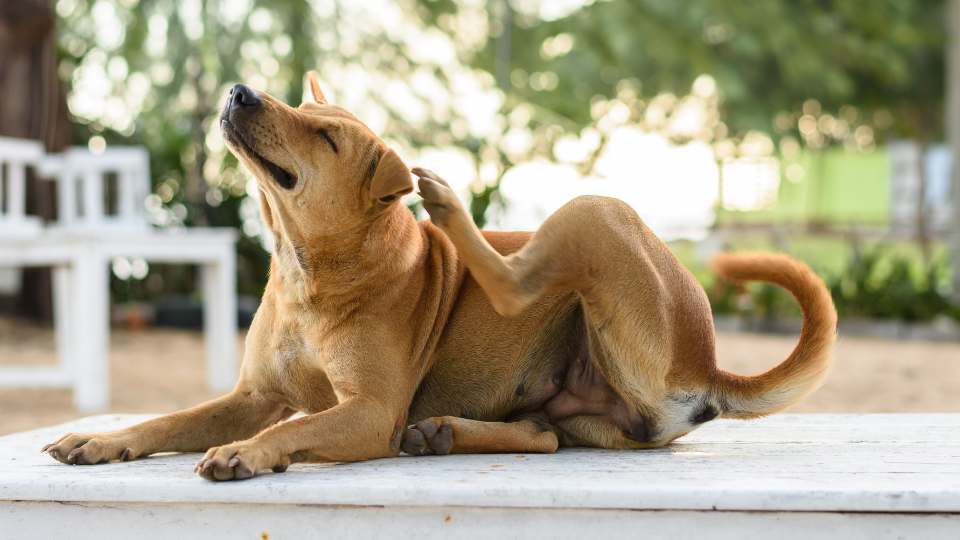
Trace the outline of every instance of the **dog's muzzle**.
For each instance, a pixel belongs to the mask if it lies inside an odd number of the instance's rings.
[[[236,115],[252,111],[258,109],[262,106],[262,101],[256,92],[252,89],[242,84],[237,84],[231,88],[228,98],[221,115],[221,119],[234,121]]]

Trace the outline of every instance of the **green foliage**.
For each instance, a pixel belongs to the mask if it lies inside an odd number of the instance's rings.
[[[905,255],[896,252],[886,246],[880,245],[855,256],[844,271],[830,279],[829,285],[840,315],[870,318],[889,318],[907,321],[926,321],[940,315],[955,315],[956,307],[952,305],[944,285],[949,282],[948,267],[943,257],[919,265]]]
[[[940,315],[960,319],[960,306],[952,303],[949,296],[949,266],[944,255],[925,262],[888,244],[881,243],[870,247],[852,258],[838,271],[827,271],[818,267],[818,274],[824,277],[841,318],[889,319],[910,322],[930,321]],[[727,284],[710,280],[706,286],[714,313],[723,314],[742,314],[766,320],[800,317],[800,312],[794,299],[783,289],[767,284],[751,284],[744,290],[739,290]]]
[[[772,134],[794,129],[804,101],[815,100],[817,109],[837,111],[849,106],[880,133],[932,136],[940,131],[939,114],[943,102],[945,26],[943,0],[908,2],[897,0],[877,0],[867,3],[845,0],[767,0],[759,3],[736,0],[612,0],[594,2],[557,19],[547,21],[517,2],[509,29],[510,57],[504,60],[497,43],[503,33],[495,29],[484,47],[472,56],[474,64],[494,74],[498,63],[509,62],[512,84],[505,90],[516,100],[530,102],[581,127],[591,124],[589,102],[596,96],[613,97],[622,80],[636,81],[647,97],[663,92],[684,94],[699,75],[708,73],[716,80],[722,100],[722,116],[733,136],[755,129]],[[440,23],[452,7],[446,2],[429,13]],[[793,128],[777,125],[777,114],[793,115]],[[550,47],[558,35],[573,41],[571,47]],[[423,1],[423,5],[436,6],[437,2]]]
[[[494,198],[499,198],[499,192],[496,185],[489,185],[483,187],[482,191],[472,193],[469,209],[472,217],[477,226],[482,228],[486,222],[486,214],[492,203]]]
[[[292,0],[124,0],[120,1],[62,0],[58,2],[61,74],[75,89],[85,86],[89,73],[103,73],[108,85],[101,107],[76,107],[79,145],[98,134],[112,144],[142,144],[150,149],[158,223],[164,226],[230,226],[243,230],[238,249],[241,292],[258,296],[267,275],[268,255],[259,247],[259,231],[251,227],[245,175],[215,137],[217,110],[229,86],[243,80],[296,104],[300,98],[304,71],[316,68],[338,96],[356,104],[373,105],[384,120],[377,131],[403,150],[453,146],[468,152],[478,172],[472,181],[471,215],[481,226],[499,199],[498,186],[506,170],[533,157],[554,159],[554,142],[567,135],[581,136],[619,104],[630,110],[622,122],[648,127],[647,114],[655,109],[673,114],[700,75],[710,75],[717,88],[706,97],[709,128],[696,136],[717,146],[759,130],[782,144],[791,138],[814,147],[849,143],[860,126],[870,128],[870,143],[892,134],[934,139],[939,133],[943,94],[944,2],[809,0],[686,0],[601,0],[552,18],[534,11],[550,2],[423,0],[400,1],[394,15],[365,13],[361,2]],[[868,252],[831,280],[841,310],[848,314],[923,319],[944,311],[941,265],[917,271],[884,256],[876,263]],[[449,91],[469,78],[485,92],[497,81],[497,128],[481,133],[470,130],[457,101],[422,92],[418,86],[431,86]],[[191,271],[162,270],[163,283],[115,284],[115,293],[132,297],[192,290],[195,279]],[[415,31],[444,33],[458,47],[458,58],[430,63],[411,53]],[[789,312],[793,303],[774,288],[752,292],[752,308],[767,317]],[[737,295],[709,284],[715,310],[737,310]],[[531,145],[517,152],[502,143],[511,132],[530,133]],[[347,80],[359,71],[371,77],[361,99]],[[119,39],[104,38],[103,12],[118,20]],[[402,106],[388,99],[393,83],[411,96]],[[586,174],[605,143],[601,129],[599,147],[583,166]],[[802,128],[804,116],[811,116],[818,128],[806,133]],[[413,120],[410,109],[425,109],[422,119]],[[830,130],[820,125],[824,115],[834,124]]]
[[[413,18],[394,19],[388,12],[373,18],[366,5],[341,1],[322,4],[305,0],[124,0],[115,2],[99,0],[66,0],[58,2],[60,71],[76,99],[70,105],[76,119],[75,143],[85,146],[91,136],[103,136],[110,145],[144,145],[149,149],[155,202],[150,213],[157,226],[227,226],[242,231],[238,247],[239,292],[259,297],[267,276],[269,256],[260,246],[261,226],[248,207],[257,207],[248,197],[248,178],[217,137],[219,107],[231,84],[246,82],[296,106],[301,101],[303,76],[308,69],[318,70],[328,93],[365,106],[382,120],[376,131],[407,151],[428,145],[464,142],[446,135],[458,114],[430,101],[437,97],[419,93],[409,81],[415,77],[421,85],[448,88],[450,69],[411,57],[408,30]],[[193,291],[196,279],[193,271],[158,267],[151,283],[113,283],[119,300]],[[396,81],[411,94],[403,105],[425,107],[432,114],[419,121],[412,120],[410,111],[390,101],[383,87]],[[360,71],[371,78],[360,95],[346,80]],[[392,14],[402,14],[411,4],[399,3]],[[480,148],[476,142],[462,146]]]

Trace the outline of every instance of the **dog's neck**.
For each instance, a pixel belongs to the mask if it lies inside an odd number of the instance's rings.
[[[294,236],[280,228],[276,232],[276,249],[272,259],[270,280],[280,300],[304,305],[331,306],[356,302],[360,296],[368,296],[402,281],[402,276],[413,270],[423,251],[423,239],[413,215],[400,204],[395,204],[372,222],[349,231],[344,231],[338,234],[306,239],[298,234]]]

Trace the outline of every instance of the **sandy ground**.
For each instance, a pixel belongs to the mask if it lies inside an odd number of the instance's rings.
[[[838,345],[835,365],[826,385],[792,410],[798,412],[960,412],[960,343],[899,342],[860,338],[842,338]],[[193,405],[214,395],[205,388],[202,335],[196,332],[160,329],[138,331],[114,330],[111,339],[111,364],[112,412],[135,413],[162,413]],[[54,389],[0,389],[0,434],[50,425],[82,416],[72,408],[70,391]],[[762,372],[787,356],[795,343],[796,337],[746,334],[719,334],[719,362],[724,368],[743,375]],[[0,319],[0,365],[40,365],[55,363],[52,330],[24,323]]]

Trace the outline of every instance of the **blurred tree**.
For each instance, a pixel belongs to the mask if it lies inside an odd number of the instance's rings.
[[[0,4],[0,86],[4,99],[0,101],[0,135],[41,141],[48,151],[59,151],[70,144],[71,127],[66,104],[65,91],[57,76],[56,41],[54,31],[56,19],[52,0],[22,0]],[[28,268],[21,271],[21,285],[15,308],[18,314],[45,319],[52,318],[51,285],[49,268]],[[28,170],[26,210],[47,220],[55,216],[52,185],[35,177]]]
[[[328,92],[409,155],[421,147],[453,142],[466,149],[478,148],[467,128],[456,137],[448,135],[451,124],[463,125],[452,88],[461,87],[465,68],[417,42],[437,38],[406,13],[405,3],[316,2],[305,0],[151,0],[60,0],[56,6],[62,21],[60,74],[72,83],[70,106],[78,124],[76,139],[85,142],[91,135],[101,135],[111,144],[142,144],[150,148],[154,193],[146,203],[155,225],[166,227],[201,225],[238,227],[243,232],[238,249],[241,292],[258,297],[266,279],[268,255],[260,246],[263,232],[257,215],[256,188],[222,144],[216,120],[223,97],[231,85],[242,81],[296,105],[301,101],[303,74],[310,69],[318,69]],[[141,284],[113,284],[118,296],[193,290],[193,271],[164,268]]]
[[[151,150],[155,192],[147,204],[157,226],[232,225],[244,230],[239,248],[242,292],[258,294],[265,278],[267,255],[259,246],[261,232],[253,197],[257,192],[224,147],[215,124],[218,105],[229,86],[240,80],[297,104],[303,72],[318,68],[331,95],[382,134],[408,158],[437,147],[460,149],[473,167],[471,212],[481,225],[499,199],[498,184],[510,167],[536,157],[557,161],[557,147],[576,137],[590,149],[576,164],[589,175],[612,129],[628,123],[664,133],[676,142],[698,140],[712,145],[718,161],[749,155],[788,154],[837,144],[866,150],[887,136],[909,136],[924,142],[940,136],[943,95],[943,0],[920,3],[878,0],[865,9],[861,3],[836,0],[773,0],[755,4],[730,0],[532,1],[378,0],[366,2],[303,0],[59,0],[61,75],[72,84],[71,110],[79,121],[78,141],[100,133],[111,143],[144,144]],[[166,282],[146,279],[164,290],[192,288],[191,273],[165,274]],[[701,121],[693,129],[683,121],[692,110]]]
[[[954,299],[957,305],[957,312],[960,316],[960,0],[951,0],[947,20],[949,38],[948,71],[949,75],[948,80],[947,91],[949,98],[947,127],[954,160],[952,175],[953,228],[952,233],[951,251],[953,267],[953,287]]]
[[[877,0],[866,4],[847,0],[770,0],[758,3],[735,0],[623,0],[568,2],[490,0],[490,10],[508,14],[491,23],[488,39],[478,47],[468,44],[461,51],[468,62],[503,78],[508,71],[507,108],[533,103],[534,121],[556,122],[565,129],[579,131],[597,122],[596,102],[613,99],[628,85],[638,94],[633,117],[643,119],[650,99],[685,95],[701,76],[717,87],[719,117],[711,131],[695,135],[715,145],[718,161],[735,157],[745,149],[744,139],[756,131],[769,135],[784,154],[796,154],[802,146],[814,150],[837,144],[866,150],[887,137],[910,137],[923,149],[943,132],[945,14],[944,1],[912,2]],[[474,9],[473,3],[444,0],[420,0],[422,18],[448,30],[460,14]],[[927,224],[921,195],[917,216],[920,241],[927,244]],[[645,129],[670,128],[670,121],[647,122]],[[678,108],[666,107],[668,119]]]
[[[693,0],[682,2],[655,0],[613,0],[588,3],[555,19],[544,18],[549,2],[511,2],[517,13],[494,24],[485,46],[468,52],[471,62],[493,73],[499,57],[497,36],[506,31],[503,21],[510,23],[510,93],[583,126],[592,122],[589,105],[597,96],[612,97],[621,81],[632,80],[649,96],[664,92],[685,93],[699,75],[708,74],[715,80],[722,98],[721,107],[727,129],[737,135],[756,129],[775,135],[801,128],[777,115],[802,115],[805,101],[817,100],[807,108],[838,112],[845,106],[856,108],[845,115],[869,120],[879,137],[886,134],[935,137],[942,131],[939,113],[943,106],[944,1],[904,2],[897,0],[876,0],[865,10],[862,3],[843,0],[775,0],[746,3],[736,0]],[[462,6],[453,1],[421,0],[422,16],[444,28]],[[804,138],[814,146],[829,143],[835,130]]]

